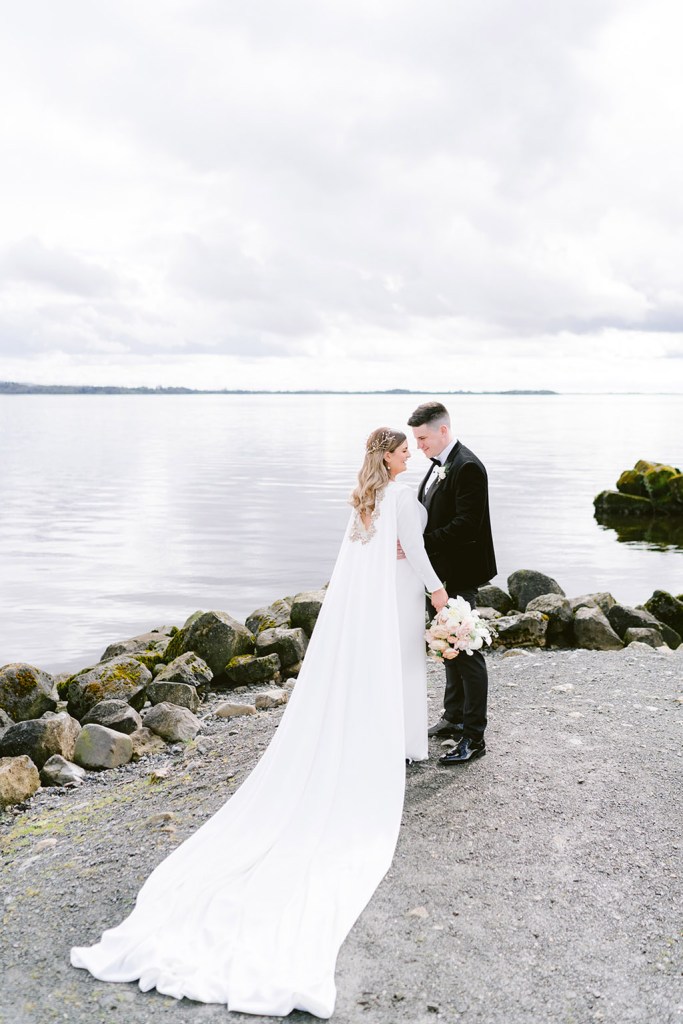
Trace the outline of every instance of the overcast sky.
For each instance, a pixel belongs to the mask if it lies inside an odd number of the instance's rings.
[[[193,387],[491,389],[527,387],[563,390],[683,390],[683,6],[676,0],[162,0],[24,0],[4,5],[0,49],[0,379],[46,383],[185,384]]]

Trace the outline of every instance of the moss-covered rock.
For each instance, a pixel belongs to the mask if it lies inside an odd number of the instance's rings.
[[[652,502],[648,498],[612,490],[605,490],[596,496],[594,500],[595,515],[599,517],[606,516],[649,516],[653,514]]]
[[[59,698],[53,676],[42,670],[26,663],[11,663],[0,667],[0,707],[16,722],[40,717],[44,712],[55,710]]]
[[[518,570],[509,576],[507,582],[509,592],[515,608],[524,611],[531,600],[546,594],[557,594],[564,598],[565,593],[556,580],[540,572],[533,570]]]
[[[225,674],[225,667],[236,655],[253,653],[255,640],[251,631],[227,613],[220,611],[210,611],[202,614],[189,625],[185,627],[173,638],[169,646],[176,650],[176,641],[180,639],[178,655],[191,651],[198,655],[208,666],[213,674],[213,685],[218,686],[230,685]]]
[[[241,655],[234,658],[227,665],[225,671],[227,679],[235,686],[242,685],[249,685],[277,680],[280,678],[280,659],[277,653],[272,653],[261,657],[253,655]]]
[[[25,754],[40,769],[52,755],[59,754],[68,760],[72,758],[76,741],[81,729],[80,724],[66,713],[62,712],[48,717],[19,722],[8,729],[0,739],[0,757],[10,757]]]
[[[287,628],[290,624],[290,616],[293,598],[289,597],[276,600],[270,605],[257,609],[247,617],[245,625],[253,634],[257,635],[267,629],[271,629],[283,626]]]
[[[303,659],[308,643],[308,638],[303,629],[299,628],[288,629],[283,627],[279,627],[262,631],[256,639],[256,653],[261,656],[274,653],[278,655],[282,668],[287,669],[297,664]]]
[[[526,647],[544,647],[546,642],[546,636],[548,624],[548,618],[538,611],[515,613],[496,619],[493,645],[497,647],[503,646]]]
[[[645,603],[645,607],[657,620],[673,629],[679,636],[683,636],[683,602],[669,593],[661,590],[655,590],[652,596]]]
[[[494,609],[502,615],[505,615],[512,610],[514,606],[511,598],[502,588],[489,584],[478,588],[477,596],[477,606]]]
[[[136,659],[123,657],[98,664],[71,677],[67,690],[67,705],[69,713],[80,720],[95,704],[107,699],[123,699],[139,712],[145,701],[145,687],[152,679],[152,673]]]
[[[680,471],[671,466],[659,464],[654,464],[643,473],[643,480],[647,494],[655,508],[663,509],[665,510],[676,504],[676,498],[670,487],[670,483],[674,477],[680,476]]]
[[[209,684],[213,678],[213,673],[205,661],[192,651],[188,651],[174,659],[170,662],[155,675],[155,681],[184,683],[203,691]]]
[[[301,627],[309,638],[314,628],[323,603],[326,591],[322,590],[301,592],[295,596],[291,607],[290,622],[292,627]]]
[[[647,494],[642,473],[635,470],[625,470],[620,476],[617,482],[617,490],[621,493],[641,497],[647,497]]]

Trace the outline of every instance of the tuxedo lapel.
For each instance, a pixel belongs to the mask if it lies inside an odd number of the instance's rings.
[[[422,481],[418,489],[418,500],[426,506],[425,493],[425,487],[428,480],[432,472],[433,466],[431,464],[427,472]]]

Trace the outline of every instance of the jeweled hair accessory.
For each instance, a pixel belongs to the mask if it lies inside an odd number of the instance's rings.
[[[389,450],[389,446],[394,438],[394,433],[389,430],[383,430],[382,433],[375,437],[371,434],[366,443],[366,453],[374,453]]]

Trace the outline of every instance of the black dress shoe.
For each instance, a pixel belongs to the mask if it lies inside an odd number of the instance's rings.
[[[465,763],[482,756],[486,753],[486,746],[484,740],[474,740],[468,737],[463,736],[455,748],[438,758],[441,764],[448,765]]]
[[[462,738],[463,726],[461,723],[453,723],[442,717],[437,723],[428,729],[428,736],[431,738],[435,737],[446,738],[451,738],[458,741]]]

